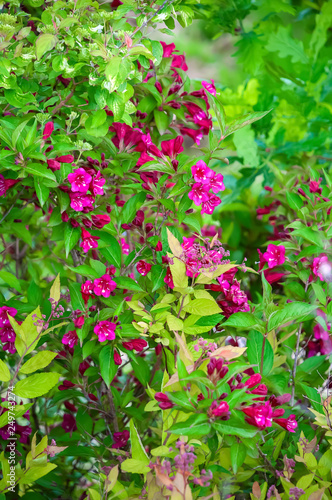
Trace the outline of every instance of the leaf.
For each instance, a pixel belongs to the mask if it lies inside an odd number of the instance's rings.
[[[184,252],[180,243],[178,240],[168,228],[166,228],[168,244],[171,251],[174,256],[179,258],[183,253]]]
[[[11,375],[10,377],[10,372],[7,366],[4,362],[5,361],[0,360],[0,380],[4,382],[10,381]]]
[[[213,314],[221,313],[221,310],[217,303],[213,300],[205,299],[195,299],[188,303],[183,309],[186,312],[200,316],[212,315]]]
[[[171,315],[168,315],[166,319],[167,323],[168,326],[171,331],[175,331],[182,330],[183,328],[183,321],[175,316],[170,314]]]
[[[174,424],[169,430],[169,432],[179,435],[191,437],[190,436],[200,437],[209,434],[211,427],[207,420],[207,416],[202,414],[196,414],[198,415],[193,415],[186,420],[186,421]]]
[[[81,236],[81,232],[80,228],[76,227],[73,227],[70,223],[65,226],[64,236],[64,240],[66,255],[67,258],[70,252],[75,246],[78,242]]]
[[[154,111],[154,116],[156,125],[160,134],[163,135],[166,131],[168,127],[169,123],[169,119],[167,114],[163,111],[158,111],[160,110],[156,109]]]
[[[125,459],[121,464],[121,470],[125,472],[127,472],[139,474],[146,474],[150,472],[150,468],[148,466],[145,462],[133,459]]]
[[[54,299],[55,302],[59,302],[60,298],[60,274],[58,274],[52,285],[51,289],[50,290],[50,298]]]
[[[14,415],[15,420],[24,415],[28,409],[32,406],[33,403],[30,403],[22,405],[18,405],[11,407],[11,411]],[[0,416],[0,428],[4,427],[4,426],[8,425],[9,421],[9,412],[7,411]]]
[[[31,484],[33,483],[50,472],[58,466],[54,464],[49,462],[44,465],[35,465],[26,471],[23,475],[19,480],[19,484],[21,485],[26,484]]]
[[[269,37],[268,42],[266,46],[266,50],[273,52],[277,52],[280,58],[290,57],[293,63],[300,62],[304,64],[308,64],[308,59],[304,51],[302,41],[292,38],[288,32],[287,28],[279,26],[277,33],[272,32]]]
[[[221,434],[229,435],[233,435],[246,438],[253,438],[258,431],[258,428],[254,428],[248,425],[250,424],[245,424],[240,421],[233,418],[232,420],[223,422],[215,422],[212,427]]]
[[[174,287],[179,288],[186,288],[188,285],[188,278],[186,274],[186,266],[184,262],[177,258],[173,258],[173,264],[170,264],[170,268],[173,280],[174,286]]]
[[[57,384],[59,379],[61,375],[58,373],[53,372],[49,373],[36,374],[19,381],[15,386],[13,391],[18,397],[27,398],[33,398],[41,396],[47,393]]]
[[[44,33],[46,34],[43,34],[39,35],[36,41],[36,52],[37,60],[39,60],[45,53],[49,51],[56,46],[58,40],[56,36],[52,34]]]
[[[107,243],[109,246],[102,248],[99,250],[100,252],[111,265],[112,263],[115,267],[120,268],[121,266],[121,257],[122,253],[120,245],[116,239],[116,238],[111,235],[106,235],[108,236]],[[101,239],[103,239],[102,236]]]
[[[237,473],[238,469],[243,463],[246,457],[247,451],[246,453],[246,448],[243,443],[235,441],[230,448],[231,463],[235,475]]]
[[[270,109],[270,110],[262,112],[254,112],[246,115],[231,122],[227,128],[227,129],[226,133],[224,137],[228,136],[234,132],[258,120],[259,120],[269,113],[272,109]]]
[[[137,210],[142,206],[146,198],[146,194],[144,192],[140,192],[135,195],[128,200],[124,205],[121,212],[120,217],[121,215],[121,222],[124,223],[128,224],[132,222],[136,215]]]
[[[68,285],[70,293],[71,303],[73,310],[80,309],[78,310],[84,311],[85,309],[85,305],[82,297],[81,290],[81,286],[79,283],[69,282]]]
[[[303,202],[301,198],[298,194],[287,191],[286,194],[287,201],[291,209],[296,210],[296,211],[301,209],[302,207],[303,209]]]
[[[39,352],[25,363],[23,365],[20,369],[19,374],[28,374],[32,373],[49,365],[53,359],[58,355],[55,353],[50,351],[44,350]]]
[[[257,325],[263,328],[264,324],[260,319],[256,318],[253,314],[246,312],[239,312],[231,315],[223,325],[224,326],[231,326],[243,328],[251,328]]]
[[[229,346],[224,346],[220,347],[214,351],[210,354],[210,357],[214,357],[217,358],[221,357],[227,360],[234,359],[240,357],[247,349],[247,347],[242,348],[240,347],[235,347],[228,345]]]
[[[122,59],[121,57],[116,56],[111,58],[111,59],[106,66],[105,70],[105,74],[108,81],[111,81],[115,79],[119,72]]]
[[[153,292],[164,286],[164,279],[166,275],[166,269],[163,269],[162,266],[158,265],[153,265],[151,271],[151,278],[153,286],[152,291]]]
[[[129,425],[130,429],[131,451],[133,460],[134,459],[142,462],[146,464],[146,465],[149,464],[150,460],[147,454],[146,453],[139,435],[132,419],[131,419]]]
[[[20,356],[26,355],[32,351],[35,347],[38,341],[39,337],[38,329],[34,322],[35,322],[34,315],[41,320],[41,312],[38,306],[34,311],[29,314],[21,325],[18,324],[15,319],[9,316],[9,320],[16,334],[15,346]]]
[[[113,350],[111,345],[105,345],[101,350],[99,354],[100,370],[101,375],[108,388],[113,379],[117,370],[116,366],[113,359]]]
[[[34,180],[34,184],[37,196],[40,203],[42,207],[48,199],[49,197],[50,189],[44,185],[39,177],[35,177]]]
[[[139,284],[137,283],[132,279],[128,277],[115,277],[114,280],[117,284],[117,287],[121,289],[126,289],[136,291],[143,291],[143,290]]]
[[[255,331],[251,331],[248,337],[248,341],[247,343],[248,347],[247,351],[248,359],[251,364],[258,365],[253,367],[256,372],[260,372],[261,358],[264,338],[262,334]],[[273,366],[274,356],[273,350],[267,338],[266,337],[264,346],[263,369],[262,375],[266,376],[269,374]]]
[[[268,331],[274,330],[287,323],[293,321],[298,321],[299,319],[303,319],[317,309],[317,306],[308,304],[301,302],[293,302],[285,305],[283,309],[272,313],[269,319],[268,324]]]
[[[21,286],[19,280],[12,274],[6,271],[1,270],[0,273],[0,277],[3,281],[9,285],[9,287],[21,292]]]

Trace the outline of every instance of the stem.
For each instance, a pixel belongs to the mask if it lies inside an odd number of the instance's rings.
[[[267,321],[266,323],[266,330],[263,339],[262,350],[261,354],[260,367],[260,374],[262,375],[263,373],[264,357],[266,341],[268,333],[267,328]]]

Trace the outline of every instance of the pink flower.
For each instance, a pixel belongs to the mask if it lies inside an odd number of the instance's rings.
[[[204,88],[206,90],[211,94],[214,96],[216,96],[216,89],[214,84],[214,80],[212,78],[210,83],[206,81],[202,81],[202,85]]]
[[[142,339],[132,339],[132,340],[125,342],[122,343],[123,347],[128,350],[134,350],[138,352],[142,352],[144,348],[148,345],[146,341]]]
[[[273,413],[271,405],[268,401],[264,404],[255,404],[251,406],[242,409],[246,416],[246,421],[251,425],[255,426],[262,430],[268,427],[272,427],[272,413]]]
[[[8,315],[13,317],[17,314],[17,310],[14,308],[6,306],[2,306],[1,308],[0,306],[0,327],[9,326],[10,326],[10,322],[8,318]]]
[[[163,57],[167,58],[171,56],[176,48],[175,44],[173,43],[167,45],[165,42],[160,42],[163,48]]]
[[[74,171],[74,172],[69,174],[68,176],[68,180],[71,185],[71,189],[73,193],[74,192],[87,193],[90,183],[92,179],[91,175],[86,172],[83,168],[79,168],[75,170]]]
[[[93,208],[94,198],[90,195],[79,193],[74,193],[70,192],[69,194],[70,198],[70,205],[73,210],[78,211],[83,211],[85,207],[86,208],[91,209]]]
[[[60,162],[57,161],[53,159],[48,159],[47,162],[48,168],[52,170],[53,172],[59,170],[60,170],[61,166]]]
[[[42,138],[44,139],[42,140],[46,140],[50,137],[54,130],[54,123],[52,122],[47,122],[45,125]]]
[[[130,436],[130,434],[128,430],[125,430],[121,432],[117,432],[113,433],[113,439],[114,441],[111,447],[117,449],[122,448],[126,446]]]
[[[121,356],[115,348],[113,357],[114,359],[114,363],[118,366],[120,366],[122,364],[122,360]]]
[[[203,137],[203,133],[202,133],[201,129],[194,129],[186,127],[181,127],[180,130],[181,134],[187,135],[192,138],[197,145],[200,145],[200,142]]]
[[[314,275],[319,277],[321,281],[332,281],[332,264],[328,259],[327,254],[323,254],[318,257],[319,258],[314,258],[312,266],[313,273]]]
[[[86,254],[91,248],[98,248],[98,245],[97,240],[101,238],[94,236],[93,236],[87,231],[84,229],[82,229],[82,243],[81,241],[80,246]]]
[[[123,254],[128,255],[129,255],[130,247],[128,243],[126,242],[125,238],[121,238],[121,246]]]
[[[259,384],[261,381],[261,375],[257,373],[257,374],[252,375],[245,383],[245,386],[249,388],[252,388]]]
[[[171,408],[175,406],[174,405],[169,399],[167,395],[162,393],[163,392],[157,392],[154,397],[156,401],[160,402],[159,406],[162,410],[166,410]]]
[[[111,275],[105,274],[100,278],[94,280],[94,287],[93,292],[94,290],[95,295],[100,296],[107,298],[110,296],[111,292],[113,292],[117,285],[115,281],[111,279]]]
[[[57,159],[55,160],[61,163],[72,163],[74,160],[74,156],[72,155],[64,155],[62,156],[54,158]]]
[[[205,184],[210,182],[210,179],[214,178],[215,172],[208,167],[207,166],[205,162],[201,160],[199,160],[196,164],[191,167],[191,169],[194,179],[197,183],[201,183]]]
[[[91,218],[92,220],[92,224],[99,229],[103,228],[103,227],[109,223],[111,219],[110,218],[107,214],[92,214]]]
[[[166,275],[164,279],[164,283],[169,286],[169,288],[173,289],[174,288],[174,284],[170,268],[169,266],[167,269]]]
[[[320,184],[322,180],[320,177],[318,181],[312,180],[310,180],[309,187],[309,189],[311,193],[316,193],[320,194],[322,193],[322,189],[320,186]]]
[[[151,269],[152,265],[142,260],[141,260],[137,263],[136,268],[137,270],[142,276],[146,276]]]
[[[114,340],[115,338],[115,334],[116,324],[112,322],[108,321],[99,321],[94,328],[94,332],[98,337],[99,342],[103,342],[106,340]]]
[[[106,181],[105,178],[102,177],[100,171],[98,171],[97,175],[93,177],[92,182],[91,180],[90,191],[91,191],[93,195],[102,195],[104,194],[103,187]]]
[[[62,344],[67,345],[71,348],[73,348],[78,342],[78,338],[77,334],[75,330],[71,331],[70,331],[65,334],[62,339]]]
[[[276,423],[285,429],[292,433],[294,433],[296,428],[298,427],[298,424],[296,420],[295,421],[296,417],[294,414],[292,414],[287,418],[282,418],[274,419],[275,424]]]
[[[94,285],[91,281],[87,280],[86,282],[81,285],[81,291],[82,297],[85,303],[86,305],[90,297],[92,298],[94,297],[93,292]]]
[[[163,249],[161,241],[158,241],[157,246],[156,244],[155,250],[158,252],[162,251]]]
[[[76,421],[75,417],[72,414],[66,413],[63,416],[63,421],[61,425],[65,432],[72,432],[76,430],[77,430]]]
[[[206,184],[198,183],[198,182],[193,185],[191,190],[188,194],[189,198],[194,201],[195,205],[199,206],[200,205],[204,202],[208,201],[209,199],[208,187]]]
[[[213,178],[210,181],[210,185],[209,183],[210,189],[216,194],[220,191],[224,191],[225,189],[225,187],[223,181],[223,175],[219,173],[220,174],[215,174]]]
[[[19,182],[19,179],[5,179],[1,173],[0,175],[0,196],[6,196],[6,193],[8,189],[14,185]]]
[[[285,247],[282,245],[278,245],[269,244],[267,248],[267,250],[263,255],[267,263],[269,268],[271,269],[279,265],[282,265],[285,261]]]
[[[183,137],[180,135],[174,139],[166,141],[161,142],[161,146],[162,152],[164,155],[169,157],[173,160],[175,159],[177,155],[184,151],[182,144],[183,144]]]
[[[207,213],[208,214],[212,214],[216,206],[217,206],[222,203],[219,197],[213,194],[208,193],[208,200],[204,200],[202,204],[202,207],[201,214]]]
[[[222,402],[214,401],[213,402],[210,408],[210,413],[215,417],[227,417],[228,415],[229,410],[229,406],[227,402],[223,401]]]

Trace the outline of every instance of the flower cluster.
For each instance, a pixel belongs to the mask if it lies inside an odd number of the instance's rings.
[[[217,299],[218,304],[221,308],[225,317],[227,318],[231,315],[237,312],[246,312],[250,311],[250,307],[248,303],[248,298],[245,292],[241,290],[240,283],[235,277],[235,273],[239,270],[235,267],[224,273],[218,277],[217,276],[218,285],[210,285],[209,288],[213,291],[218,291],[220,294]]]
[[[202,205],[201,213],[212,214],[216,206],[218,206],[221,202],[220,198],[215,195],[226,188],[223,183],[223,174],[218,174],[207,166],[201,159],[191,169],[195,183],[191,186],[191,190],[188,195],[191,200],[198,206]],[[208,192],[212,190],[213,193]]]
[[[14,330],[11,325],[9,320],[8,315],[12,317],[16,316],[17,310],[14,308],[6,306],[2,306],[0,309],[0,339],[3,345],[3,350],[6,351],[13,355],[16,351],[15,344],[16,335]]]
[[[116,270],[114,266],[112,266],[106,269],[106,274],[102,275],[100,278],[96,278],[93,282],[89,280],[85,281],[81,286],[81,293],[83,299],[86,305],[89,299],[95,296],[108,298],[112,293],[115,289],[117,285],[111,276],[115,274]]]

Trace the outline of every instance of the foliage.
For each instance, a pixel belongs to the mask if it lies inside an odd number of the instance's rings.
[[[146,3],[131,1],[14,1],[3,4],[0,16],[0,106],[0,222],[1,250],[0,277],[0,379],[2,386],[0,422],[2,477],[0,481],[0,498],[149,499],[288,499],[315,500],[332,498],[332,441],[330,379],[332,296],[331,215],[332,175],[329,167],[331,2],[196,2],[180,0]],[[192,20],[198,20],[207,37],[231,37],[244,81],[239,88],[229,88],[204,76],[198,81],[190,79],[190,67],[174,43],[159,42],[159,36],[172,36],[176,21],[190,33]]]

